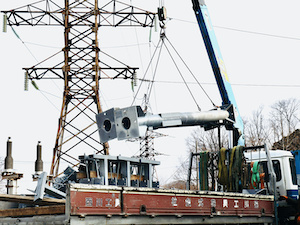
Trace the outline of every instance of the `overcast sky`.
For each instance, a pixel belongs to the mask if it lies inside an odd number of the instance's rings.
[[[206,0],[207,5],[241,115],[247,117],[261,105],[268,107],[276,101],[291,98],[299,98],[300,88],[299,63],[300,45],[300,2],[296,0],[287,0],[283,2],[278,0],[253,1],[227,0]],[[31,85],[28,92],[24,92],[24,74],[23,67],[29,67],[57,52],[63,47],[63,28],[53,27],[13,27],[25,44],[20,41],[8,26],[7,33],[0,33],[1,61],[0,59],[2,85],[0,91],[2,95],[0,144],[1,148],[0,156],[5,157],[6,140],[10,136],[13,141],[13,154],[16,169],[20,172],[26,168],[26,173],[21,185],[34,189],[30,176],[34,172],[35,150],[37,142],[41,140],[43,147],[43,159],[45,163],[45,169],[48,173],[57,129],[57,123],[60,112],[63,82],[45,80],[36,82],[42,91],[37,91]],[[164,0],[167,11],[166,35],[199,80],[216,105],[222,105],[201,36],[194,14],[191,1]],[[99,33],[100,48],[129,65],[140,67],[137,77],[142,78],[149,62],[149,57],[154,50],[159,38],[159,33],[149,29],[137,28],[126,29],[118,28],[100,28]],[[151,106],[153,113],[197,111],[197,107],[186,88],[181,78],[167,53],[166,49],[162,49],[162,55],[159,63],[155,86],[151,94]],[[178,128],[159,131],[170,136],[155,139],[156,151],[166,154],[157,158],[162,164],[158,170],[158,175],[162,182],[169,181],[180,161],[187,158],[185,140],[194,128]],[[129,81],[105,81],[100,84],[101,100],[104,110],[114,107],[126,107],[131,105],[133,94]],[[138,143],[121,142],[111,141],[111,154],[119,154],[130,156],[138,152],[139,147]],[[202,111],[211,109],[212,105],[203,92],[194,83],[190,87]],[[156,11],[159,1],[126,1],[146,10]],[[0,2],[0,10],[6,10],[27,4],[34,1],[17,0]],[[188,82],[194,82],[186,70],[181,70]],[[140,104],[146,85],[144,85],[136,104]],[[150,73],[147,78],[151,79]]]

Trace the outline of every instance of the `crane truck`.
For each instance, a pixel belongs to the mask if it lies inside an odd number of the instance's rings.
[[[224,107],[229,104],[233,105],[233,117],[235,122],[226,127],[227,128],[233,131],[233,139],[232,141],[234,146],[239,145],[244,146],[244,138],[242,118],[240,116],[236,101],[228,77],[224,63],[211,22],[210,21],[209,14],[206,6],[204,0],[192,0],[193,4],[193,7],[198,23],[206,48],[219,90],[222,100],[222,106]],[[269,151],[269,154],[265,151],[258,155],[256,151],[250,158],[249,153],[246,154],[247,162],[251,159],[255,161],[262,159],[264,161],[271,157],[274,165],[275,160],[279,160],[282,165],[281,169],[276,168],[276,179],[278,180],[280,176],[279,172],[281,171],[285,178],[286,187],[284,189],[282,185],[276,185],[276,189],[280,189],[280,195],[287,195],[293,198],[298,198],[298,192],[297,183],[295,177],[295,163],[292,154],[286,151]],[[266,146],[260,146],[256,149],[264,148],[266,150]],[[283,159],[286,158],[286,163]],[[284,168],[287,170],[285,173]],[[271,164],[269,167],[273,167]]]
[[[193,7],[197,20],[206,48],[219,90],[222,100],[222,106],[232,104],[234,112],[235,123],[230,124],[232,127],[226,127],[233,131],[233,145],[239,145],[244,146],[243,123],[239,113],[237,105],[228,77],[224,63],[209,16],[204,0],[192,0],[193,3]],[[257,151],[253,153],[245,153],[245,158],[248,164],[252,162],[257,165],[261,164],[266,175],[267,188],[272,188],[268,192],[274,194],[275,202],[275,214],[277,218],[277,196],[287,196],[290,198],[298,200],[299,196],[296,175],[295,162],[294,158],[290,152],[278,150],[274,151],[269,151],[267,146],[259,146]],[[290,209],[296,207],[294,206],[288,205],[281,202],[279,209],[279,216],[284,217],[295,216],[295,211]],[[289,220],[281,217],[281,223],[285,223]],[[259,148],[263,148],[266,150],[261,152]],[[293,212],[289,214],[288,211]],[[248,148],[244,148],[245,151]]]

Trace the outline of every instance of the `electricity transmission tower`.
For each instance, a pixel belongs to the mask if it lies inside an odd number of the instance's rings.
[[[101,105],[99,99],[99,79],[133,79],[135,73],[138,68],[131,67],[124,64],[100,50],[98,40],[98,29],[102,26],[110,26],[114,27],[123,26],[153,27],[155,14],[115,0],[109,1],[101,1],[102,6],[98,6],[100,1],[96,0],[65,0],[64,6],[61,6],[54,1],[50,0],[42,0],[35,3],[9,11],[2,11],[6,16],[9,26],[64,26],[64,47],[61,52],[64,56],[62,61],[52,67],[42,67],[42,62],[36,65],[28,68],[22,68],[26,71],[26,75],[30,80],[51,79],[60,79],[64,81],[64,90],[57,134],[53,154],[50,176],[56,177],[59,173],[59,166],[61,159],[75,166],[78,162],[77,156],[72,154],[75,148],[85,151],[87,147],[93,150],[97,153],[108,154],[108,144],[99,142],[95,120],[95,114],[102,112]],[[113,67],[109,65],[111,62],[118,65]]]

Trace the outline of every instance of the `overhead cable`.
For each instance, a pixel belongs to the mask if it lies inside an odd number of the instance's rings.
[[[35,57],[31,51],[27,46],[26,44],[17,33],[13,28],[12,26],[11,28],[12,30],[15,35],[22,43],[26,48],[35,60],[38,62],[37,58]],[[34,86],[36,90],[37,90],[46,98],[48,102],[52,105],[58,110],[58,109],[53,102],[51,102],[49,98],[44,94],[42,90],[41,91],[33,80],[31,80],[32,85]],[[27,81],[26,80],[28,80],[28,75],[26,70],[25,80],[25,90],[29,88],[27,87],[26,86],[27,84],[26,83]],[[45,60],[41,62],[36,65],[36,66],[45,61]]]
[[[286,36],[280,35],[271,34],[259,32],[253,31],[244,30],[240,29],[227,27],[221,26],[213,25],[213,27],[221,29],[225,29],[240,32],[254,34],[258,35],[262,35],[271,37],[287,39],[294,40],[300,40],[300,38]],[[172,18],[168,17],[169,20],[175,20],[188,23],[197,24],[196,22],[192,21],[185,20],[174,18]]]
[[[288,84],[249,84],[235,83],[231,83],[232,86],[236,86],[253,87],[269,87],[290,88],[300,88],[300,85]],[[165,80],[165,81],[162,80],[158,81],[160,80],[153,81],[155,80],[139,79],[138,80],[146,82],[157,83],[180,84],[184,84],[184,82],[180,81],[169,81]],[[215,83],[203,82],[200,84],[205,85],[218,85]],[[196,82],[187,82],[185,83],[192,84],[199,84]]]
[[[36,58],[26,44],[20,37],[17,33],[13,28],[11,25],[11,28],[16,37],[19,39],[26,48],[28,51],[37,62],[38,62],[37,58]]]
[[[279,35],[270,34],[253,31],[250,31],[238,29],[226,27],[220,26],[215,26],[213,27],[224,29],[240,32],[249,33],[251,34],[262,35],[271,37],[280,38],[288,39],[293,40],[300,40],[300,38],[291,37]]]
[[[146,75],[150,67],[155,56],[158,49],[161,44],[161,39],[159,39],[159,41],[151,58],[146,70],[142,79],[143,80],[145,80]],[[137,91],[131,104],[131,106],[133,105],[141,88],[142,84],[140,84]]]

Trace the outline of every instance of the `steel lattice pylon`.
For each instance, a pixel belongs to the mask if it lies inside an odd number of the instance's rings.
[[[64,26],[64,47],[62,51],[65,60],[50,68],[40,67],[40,63],[35,66],[28,68],[24,68],[29,79],[60,79],[64,80],[64,91],[58,128],[51,167],[50,175],[54,177],[58,176],[60,160],[64,160],[72,165],[76,165],[78,159],[72,155],[72,151],[77,148],[83,148],[87,147],[92,149],[97,153],[108,154],[108,144],[99,142],[97,135],[97,127],[95,123],[95,114],[102,112],[98,94],[99,86],[99,80],[107,78],[111,79],[120,78],[127,79],[132,78],[137,69],[121,63],[99,49],[98,42],[98,28],[101,26],[139,26],[146,27],[153,26],[155,14],[134,7],[117,1],[108,1],[102,6],[98,8],[98,0],[65,0],[65,6],[61,7],[53,1],[49,0],[45,0],[12,10],[8,11],[2,11],[7,15],[8,25],[13,26],[27,25],[34,26],[44,26],[49,25],[60,26]],[[117,61],[121,66],[111,67],[104,59]]]

